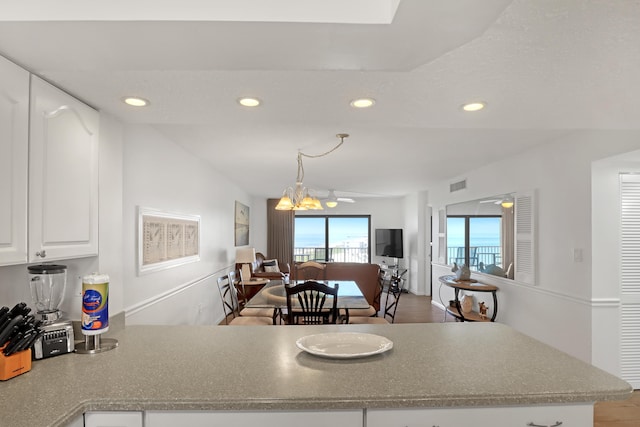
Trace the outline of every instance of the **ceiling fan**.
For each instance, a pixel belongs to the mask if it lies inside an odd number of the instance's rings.
[[[484,204],[482,203],[487,203],[500,204],[502,201],[502,199],[489,199],[487,200],[480,200],[479,203]]]
[[[355,200],[351,198],[345,197],[337,197],[335,193],[335,190],[331,189],[330,189],[328,193],[327,197],[321,198],[319,200],[325,203],[326,206],[330,208],[337,206],[338,202],[351,203],[355,203]]]
[[[493,203],[497,205],[500,205],[505,208],[509,208],[513,206],[514,204],[514,198],[507,194],[502,197],[503,198],[497,199],[492,199],[482,200],[478,203]]]

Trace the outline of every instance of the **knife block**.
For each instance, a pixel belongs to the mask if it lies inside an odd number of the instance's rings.
[[[0,350],[0,379],[3,381],[10,379],[28,371],[31,370],[31,365],[32,361],[30,348],[6,357],[1,351],[4,349],[4,345]]]

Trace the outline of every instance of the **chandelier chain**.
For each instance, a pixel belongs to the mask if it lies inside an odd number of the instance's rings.
[[[304,169],[302,159],[302,157],[315,158],[323,157],[331,153],[340,147],[343,143],[345,137],[348,137],[348,134],[336,134],[340,138],[340,142],[332,148],[326,152],[314,155],[307,154],[299,150],[298,153],[298,170],[296,182],[303,182],[304,174]]]

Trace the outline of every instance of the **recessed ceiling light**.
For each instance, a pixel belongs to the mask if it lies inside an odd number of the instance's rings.
[[[121,100],[125,103],[131,106],[140,107],[141,107],[149,105],[149,101],[145,99],[137,97],[125,97]]]
[[[482,110],[484,107],[485,109],[486,103],[484,102],[472,102],[463,105],[462,108],[464,111],[471,112]]]
[[[363,98],[359,99],[351,100],[350,105],[355,108],[368,108],[374,105],[375,101],[374,99],[368,98]]]
[[[256,107],[260,105],[261,103],[259,99],[255,98],[240,98],[238,101],[239,104],[246,107]]]

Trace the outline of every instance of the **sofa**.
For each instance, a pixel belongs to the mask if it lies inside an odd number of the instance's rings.
[[[379,265],[366,263],[336,262],[327,262],[325,270],[325,279],[329,281],[332,280],[351,280],[355,281],[370,305],[379,311],[380,307],[380,289],[378,281],[378,277],[380,269]]]
[[[265,257],[265,255],[259,252],[256,252],[256,260],[252,266],[252,277],[268,279],[283,279],[285,276],[285,274],[289,274],[290,270],[290,266],[288,263],[284,263],[278,262],[278,271],[266,271],[270,269],[269,267],[274,267],[276,266],[266,264],[271,264],[270,260]],[[241,269],[242,264],[236,264],[236,269]]]

